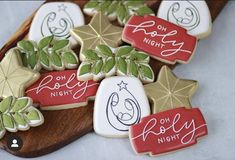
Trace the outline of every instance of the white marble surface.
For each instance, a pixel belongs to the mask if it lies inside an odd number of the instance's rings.
[[[200,160],[234,160],[235,150],[235,115],[235,107],[234,109],[235,99],[233,96],[235,95],[235,62],[235,18],[235,2],[230,1],[225,7],[213,25],[212,35],[208,38],[200,41],[195,55],[190,64],[178,66],[175,70],[176,74],[181,77],[194,79],[200,82],[199,90],[193,98],[193,102],[194,106],[199,106],[205,117],[208,123],[209,135],[203,139],[196,145],[178,152],[173,153],[155,158],[151,158],[145,155],[137,156],[132,150],[128,139],[116,139],[104,138],[93,133],[88,134],[85,136],[61,149],[48,155],[37,158],[34,160],[63,160],[67,159],[71,160],[84,159],[88,160],[93,159],[101,160],[118,159],[138,160],[143,159],[174,160],[178,159],[183,160],[195,159]],[[19,2],[15,3],[9,2],[0,2],[0,47],[7,40],[19,25],[41,2],[35,2],[31,3],[27,2]],[[0,160],[20,160],[22,159],[11,155],[0,149]]]

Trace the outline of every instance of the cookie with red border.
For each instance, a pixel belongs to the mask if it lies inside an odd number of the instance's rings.
[[[197,42],[197,38],[188,34],[187,30],[174,24],[160,18],[153,16],[148,15],[144,16],[132,16],[127,23],[124,28],[122,36],[122,40],[126,42],[131,44],[138,49],[149,53],[151,57],[166,63],[173,64],[177,62],[182,63],[188,63],[192,57],[194,53],[196,46]]]

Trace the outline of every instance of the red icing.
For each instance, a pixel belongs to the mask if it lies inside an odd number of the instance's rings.
[[[177,61],[184,63],[188,62],[192,56],[194,52],[196,45],[197,41],[196,37],[190,36],[192,35],[187,34],[187,30],[174,24],[154,16],[147,15],[143,17],[141,16],[132,16],[128,22],[125,26],[122,37],[124,41],[131,44],[135,47],[148,53],[153,57],[165,62],[173,64]]]
[[[184,107],[178,108],[162,112],[148,116],[143,118],[139,124],[136,124],[130,127],[130,139],[132,143],[134,150],[138,153],[144,153],[149,152],[153,155],[161,154],[163,153],[172,151],[190,146],[197,143],[197,138],[201,137],[208,134],[207,129],[206,123],[204,119],[202,114],[198,108],[190,109],[185,109]]]
[[[64,70],[66,71],[51,72],[42,74],[39,80],[34,84],[26,90],[26,95],[32,98],[36,103],[40,103],[41,107],[42,108],[46,109],[46,108],[61,105],[63,108],[63,105],[76,104],[80,104],[86,102],[88,97],[94,97],[96,94],[99,85],[97,82],[93,81],[78,81],[76,77],[77,71],[78,70]]]

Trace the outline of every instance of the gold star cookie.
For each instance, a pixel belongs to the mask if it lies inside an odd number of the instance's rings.
[[[157,81],[153,83],[145,85],[144,87],[147,95],[150,100],[151,100],[153,104],[152,108],[153,112],[153,114],[156,113],[167,110],[179,107],[182,107],[191,108],[190,97],[194,94],[197,89],[198,85],[198,82],[193,80],[179,79],[167,66],[163,66],[160,71],[158,77]]]
[[[123,28],[115,26],[111,24],[106,16],[104,16],[101,12],[97,12],[91,20],[89,24],[75,28],[71,30],[71,35],[81,44],[80,55],[80,60],[84,60],[83,54],[82,54],[85,50],[90,49],[95,49],[97,45],[102,44],[104,44],[114,48],[118,47],[118,46],[121,42],[121,37]]]
[[[16,49],[12,49],[8,51],[3,59],[0,63],[0,98],[11,96],[17,97],[21,97],[24,96],[24,92],[25,88],[29,86],[33,83],[39,78],[40,74],[33,71],[25,67],[23,67],[19,51]]]

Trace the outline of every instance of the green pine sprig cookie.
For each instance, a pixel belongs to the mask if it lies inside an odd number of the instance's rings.
[[[19,130],[23,131],[27,130],[31,127],[35,127],[41,125],[44,121],[44,120],[43,116],[39,110],[32,106],[32,99],[28,97],[15,98],[11,96],[10,97],[4,98],[0,103],[0,139],[5,135],[6,131],[6,130],[10,132],[15,132]]]
[[[83,11],[88,15],[94,16],[93,15],[96,13],[100,11],[105,15],[108,16],[109,20],[112,20],[110,21],[117,19],[120,25],[124,26],[125,24],[129,19],[132,15],[137,15],[142,16],[147,14],[150,15],[154,15],[154,13],[149,7],[144,4],[144,0],[117,0],[113,1],[109,0],[90,0],[89,2],[85,4]]]
[[[31,69],[38,71],[42,68],[46,70],[56,70],[73,69],[77,67],[79,62],[77,56],[74,52],[70,47],[69,40],[65,39],[61,40],[55,40],[53,36],[49,36],[40,40],[38,44],[36,42],[29,40],[23,40],[17,43],[17,48],[20,50],[22,59],[24,66],[25,66]]]
[[[83,80],[83,81],[92,79],[96,81],[102,79],[102,78],[111,76],[116,74],[117,75],[125,75],[132,76],[136,77],[140,79],[145,83],[153,82],[154,78],[154,74],[152,69],[149,64],[150,58],[146,53],[140,51],[136,51],[133,47],[129,46],[122,46],[118,48],[117,48],[113,51],[106,45],[98,45],[95,50],[86,50],[86,51],[82,53],[85,58],[85,59],[81,64],[78,69],[78,71],[77,76],[78,80]]]

